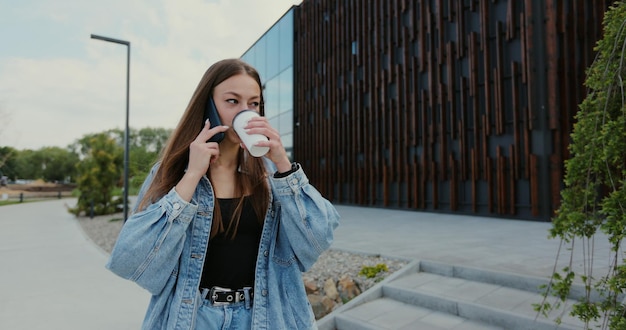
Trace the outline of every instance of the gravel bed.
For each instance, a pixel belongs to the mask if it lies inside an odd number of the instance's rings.
[[[98,246],[106,252],[110,254],[120,231],[123,225],[123,214],[113,215],[97,216],[93,218],[87,217],[77,217],[79,223],[85,234]]]
[[[361,291],[364,292],[389,275],[405,266],[408,262],[407,260],[390,258],[376,255],[370,255],[348,252],[339,250],[329,249],[323,253],[310,270],[303,274],[303,277],[314,280],[317,284],[319,288],[323,288],[324,283],[327,279],[332,278],[336,281],[346,275],[351,277],[356,283]],[[97,245],[106,252],[110,253],[123,224],[121,213],[116,215],[99,216],[94,218],[84,217],[77,217],[78,221],[85,234]],[[364,266],[373,267],[379,264],[386,264],[388,271],[378,273],[374,278],[367,278],[359,273]]]

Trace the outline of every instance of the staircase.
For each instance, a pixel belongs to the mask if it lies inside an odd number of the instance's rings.
[[[566,330],[584,329],[583,324],[577,319],[569,315],[569,308],[575,300],[568,301],[561,310],[553,311],[549,318],[538,316],[531,304],[541,303],[543,298],[539,291],[539,286],[547,283],[546,279],[425,261],[414,261],[372,288],[318,321],[318,329],[323,330],[413,329],[434,330],[452,329],[473,330],[503,329],[512,330],[520,329],[535,330],[560,329]],[[573,289],[572,299],[582,296],[583,292],[581,286]],[[561,316],[561,324],[556,324],[555,319]]]

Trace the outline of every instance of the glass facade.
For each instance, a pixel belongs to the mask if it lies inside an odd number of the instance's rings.
[[[294,80],[294,24],[293,19],[295,7],[292,7],[251,47],[242,55],[241,59],[254,66],[259,72],[263,86],[264,103],[265,115],[272,126],[278,130],[288,155],[291,159],[293,148],[293,104],[294,92],[293,88]]]

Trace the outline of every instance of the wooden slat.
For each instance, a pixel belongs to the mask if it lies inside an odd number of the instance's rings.
[[[432,205],[434,209],[438,209],[439,207],[439,185],[438,181],[436,168],[437,166],[436,162],[430,162],[431,174],[432,179],[430,183],[431,184],[432,194]]]
[[[420,181],[419,185],[420,189],[420,194],[419,194],[421,198],[418,200],[420,201],[419,206],[420,209],[425,209],[426,207],[426,186],[428,179],[429,172],[428,167],[426,164],[426,158],[424,154],[422,154],[419,167],[420,169]]]
[[[504,113],[506,110],[504,103],[505,96],[503,94],[504,89],[503,87],[504,81],[502,74],[504,71],[504,62],[503,55],[504,43],[502,39],[502,27],[503,25],[501,21],[496,21],[496,34],[495,43],[496,61],[495,68],[493,68],[494,88],[494,97],[495,133],[497,135],[504,135],[505,115]]]
[[[558,77],[558,44],[556,10],[555,12],[556,6],[555,0],[546,0],[545,3],[546,21],[545,26],[545,42],[547,61],[547,88],[548,122],[550,129],[557,129],[559,125],[560,115],[560,108],[558,104],[558,95],[556,91],[558,87],[557,81]]]
[[[512,99],[511,106],[512,116],[513,138],[513,145],[517,146],[516,153],[511,155],[512,159],[514,157],[517,161],[513,164],[514,168],[513,170],[514,174],[513,176],[516,180],[521,178],[519,160],[521,158],[518,153],[521,148],[519,146],[521,145],[520,130],[520,122],[521,120],[519,107],[520,109],[519,100],[520,102],[519,93],[519,81],[518,77],[519,75],[518,62],[511,62],[511,91]]]
[[[529,194],[531,202],[531,212],[533,216],[539,216],[540,212],[539,201],[539,185],[538,167],[537,169],[538,163],[538,157],[532,153],[529,158],[530,184],[530,190]]]
[[[458,194],[459,182],[458,176],[457,163],[453,155],[449,154],[449,162],[451,170],[451,175],[449,183],[450,197],[450,211],[457,211],[459,208]]]
[[[446,47],[446,59],[447,73],[448,73],[446,78],[447,82],[447,87],[446,91],[447,97],[447,102],[449,107],[446,111],[450,113],[450,137],[454,140],[458,138],[458,136],[456,128],[457,118],[456,114],[457,112],[455,75],[456,70],[454,58],[453,53],[455,48],[452,42],[449,42]]]
[[[466,48],[465,37],[467,34],[465,30],[465,11],[463,5],[463,1],[454,1],[457,5],[457,17],[458,21],[456,25],[456,35],[461,37],[456,39],[458,40],[457,47],[457,59],[461,59],[466,55],[465,48]]]
[[[448,162],[447,123],[447,111],[445,103],[445,87],[443,84],[439,84],[439,92],[440,98],[437,107],[439,111],[439,124],[437,128],[439,133],[437,139],[439,142],[439,176],[441,180],[446,181],[448,180],[447,170]]]
[[[467,133],[467,113],[468,109],[467,92],[467,78],[460,78],[460,89],[459,93],[460,97],[460,101],[459,103],[460,107],[459,112],[460,116],[458,124],[459,126],[459,144],[460,170],[460,178],[463,182],[467,180],[471,177],[468,174],[468,170],[470,167],[471,162],[467,160],[471,157],[469,157],[469,151],[467,139],[468,134]]]
[[[505,39],[508,41],[512,40],[515,38],[516,32],[515,34],[516,28],[516,19],[515,10],[516,0],[509,0],[507,6],[506,22]]]
[[[481,27],[480,40],[480,50],[482,51],[483,67],[483,74],[484,76],[482,92],[484,93],[484,102],[483,106],[486,120],[482,122],[486,123],[483,127],[485,135],[491,135],[492,100],[492,91],[493,93],[491,77],[491,52],[488,50],[491,48],[489,42],[490,38],[489,23],[489,16],[488,1],[480,1],[480,23]]]
[[[496,179],[495,180],[496,200],[496,204],[497,213],[501,215],[505,213],[506,206],[505,205],[505,196],[506,192],[505,183],[505,177],[504,156],[502,152],[502,149],[499,145],[496,149],[495,170]]]
[[[593,48],[602,34],[602,15],[611,2],[606,0],[545,1],[527,0],[456,1],[452,0],[386,0],[358,1],[305,0],[294,12],[294,117],[300,125],[293,128],[294,159],[303,164],[311,181],[326,198],[340,203],[517,217],[543,220],[557,204],[574,116],[585,95],[584,72],[595,56]],[[551,201],[537,199],[537,192],[547,187]],[[538,91],[535,83],[544,81],[547,89]],[[547,127],[540,126],[539,116],[547,117]],[[534,147],[550,142],[540,153]],[[550,141],[539,141],[543,136],[550,136]],[[359,51],[352,53],[353,41]],[[448,197],[440,193],[449,189]]]
[[[507,183],[508,189],[509,214],[510,215],[515,215],[517,212],[516,208],[517,196],[517,191],[516,191],[518,179],[514,172],[514,169],[517,165],[516,149],[514,145],[509,146],[509,179]]]
[[[471,180],[470,178],[471,186],[472,212],[477,214],[478,208],[478,200],[479,198],[477,189],[478,173],[477,154],[474,148],[470,149],[471,173]]]

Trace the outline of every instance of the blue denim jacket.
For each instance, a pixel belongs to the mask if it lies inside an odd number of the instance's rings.
[[[190,203],[184,201],[173,189],[162,198],[145,209],[130,216],[121,230],[106,267],[121,277],[135,282],[153,294],[143,324],[142,329],[194,329],[196,312],[202,301],[198,288],[209,238],[215,200],[211,184],[205,175],[198,185]],[[271,191],[270,203],[265,219],[257,259],[252,316],[253,320],[252,329],[316,329],[316,322],[302,282],[302,273],[311,267],[323,251],[329,247],[333,238],[333,230],[338,226],[339,216],[335,208],[310,184],[303,170],[300,169],[284,178],[273,178],[272,174],[268,175]],[[155,165],[144,183],[139,195],[140,199],[150,183],[158,165]],[[266,161],[269,173],[275,171],[274,165]]]

